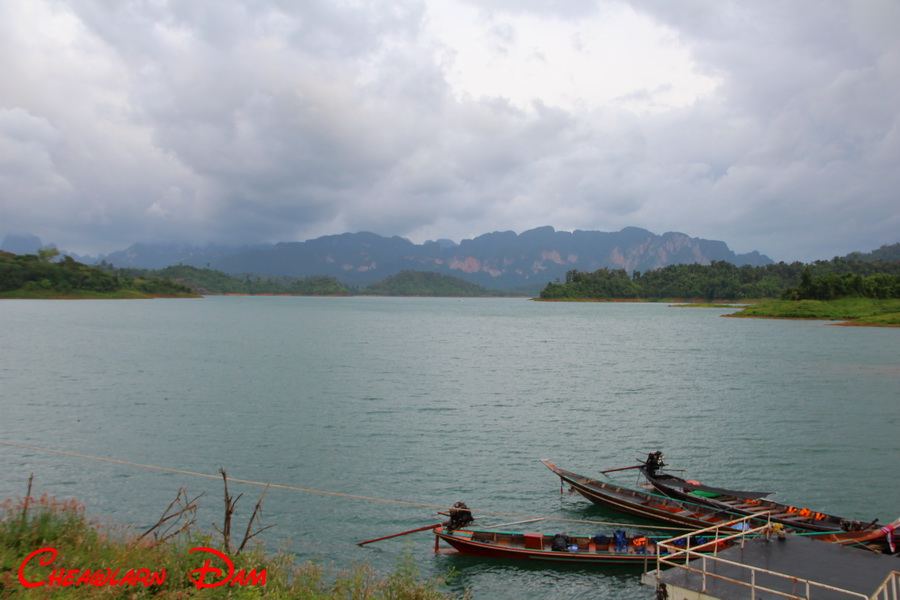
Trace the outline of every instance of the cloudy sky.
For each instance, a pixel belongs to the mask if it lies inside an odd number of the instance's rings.
[[[776,260],[815,260],[900,242],[900,4],[895,0],[784,0],[779,2],[700,0],[2,0],[0,8],[0,233],[28,233],[78,254],[108,253],[141,242],[241,243],[299,241],[329,234],[362,231],[406,237],[417,243],[436,238],[463,239],[498,230],[521,231],[549,224],[560,230],[617,231],[628,225],[725,241],[736,252],[760,251]]]

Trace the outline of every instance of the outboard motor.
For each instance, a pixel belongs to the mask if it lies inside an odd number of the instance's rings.
[[[456,502],[450,510],[450,520],[443,525],[447,531],[451,531],[465,527],[474,521],[471,512],[465,503],[461,502]]]
[[[648,453],[647,459],[644,464],[649,475],[655,475],[656,471],[665,466],[664,457],[661,451]]]

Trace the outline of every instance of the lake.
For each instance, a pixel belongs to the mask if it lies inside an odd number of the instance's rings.
[[[0,301],[0,441],[216,476],[221,466],[234,478],[311,490],[269,489],[263,504],[263,524],[277,524],[261,536],[273,550],[282,542],[299,557],[342,568],[361,561],[387,571],[409,554],[426,577],[458,572],[451,589],[470,588],[475,598],[653,598],[653,590],[638,584],[640,569],[554,568],[433,554],[433,536],[425,532],[359,547],[358,542],[442,521],[436,510],[460,501],[485,512],[483,524],[515,521],[519,515],[631,523],[631,518],[604,511],[575,495],[560,494],[559,480],[538,461],[547,457],[563,468],[599,477],[598,470],[633,465],[650,451],[663,450],[670,466],[709,484],[776,492],[778,500],[862,520],[888,522],[900,515],[896,469],[900,456],[900,330],[889,328],[837,327],[828,323],[721,318],[734,309],[679,308],[661,304],[603,303],[544,303],[521,299],[214,297],[196,300],[60,301]],[[34,493],[77,498],[101,518],[136,526],[153,525],[180,487],[203,497],[199,523],[209,530],[222,519],[222,481],[0,445],[0,497],[23,496],[30,472],[35,474]],[[231,492],[242,494],[234,529],[242,531],[262,488],[234,482]],[[548,533],[608,532],[612,526],[548,522],[533,527]],[[615,478],[626,484],[639,483],[633,470]]]

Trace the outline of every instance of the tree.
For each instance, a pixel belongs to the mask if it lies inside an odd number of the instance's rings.
[[[61,254],[57,248],[42,248],[38,250],[38,259],[42,262],[48,263],[51,262]]]

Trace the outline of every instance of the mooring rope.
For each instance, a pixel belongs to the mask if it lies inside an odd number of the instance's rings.
[[[158,471],[211,479],[222,479],[222,474],[214,475],[109,458],[100,457],[18,443],[4,441],[0,440],[0,445],[78,458]],[[317,490],[280,484],[261,482],[236,478],[229,476],[227,481],[259,486],[322,495],[377,502],[429,508],[440,510],[451,510],[452,507],[407,501],[379,498],[336,492]],[[683,528],[586,520],[580,520],[509,513],[476,509],[468,509],[473,513],[488,515],[528,519],[532,518],[545,520],[586,524],[665,530],[686,530]]]

